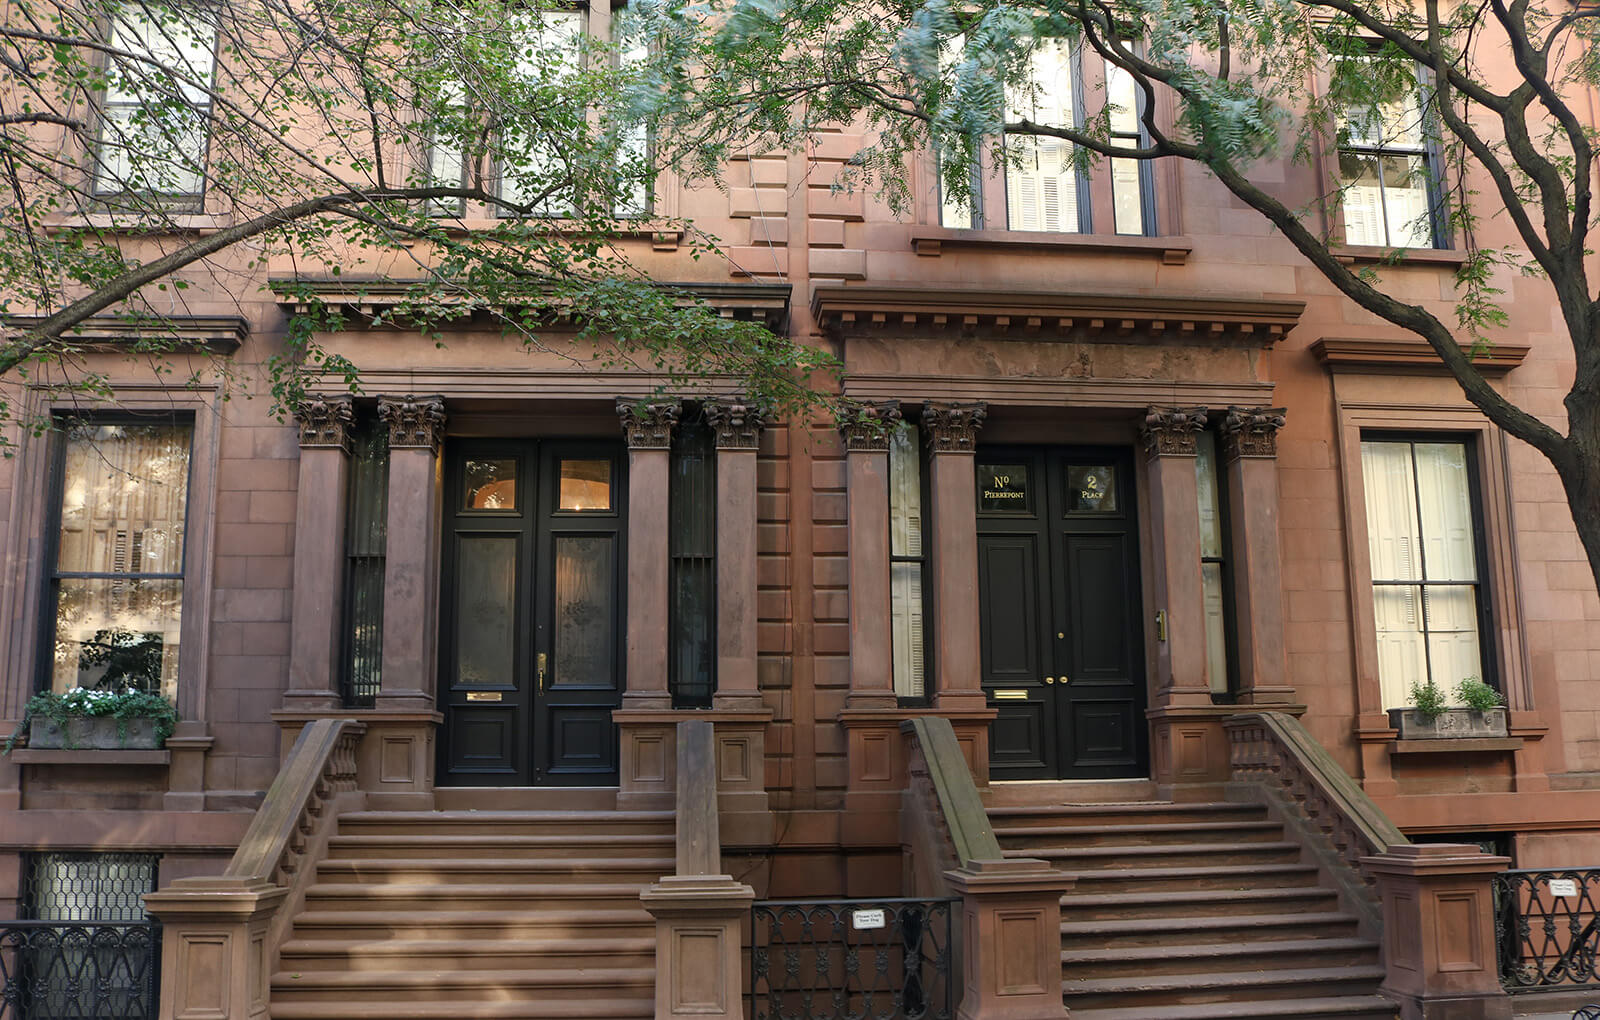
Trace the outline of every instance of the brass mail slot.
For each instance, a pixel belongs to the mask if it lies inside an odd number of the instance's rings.
[[[466,696],[468,701],[498,702],[502,701],[503,696],[503,692],[497,691],[469,691]]]
[[[992,692],[993,696],[996,700],[1026,700],[1029,695],[1028,691],[1024,689],[1008,689],[1006,690],[996,690]]]

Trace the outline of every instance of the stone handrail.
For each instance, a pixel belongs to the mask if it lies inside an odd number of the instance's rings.
[[[978,787],[949,720],[940,716],[916,716],[901,723],[902,731],[910,733],[915,744],[912,760],[912,797],[925,776],[934,805],[933,819],[950,839],[946,851],[952,851],[954,867],[965,867],[975,860],[1001,860],[1000,847],[978,792]]]
[[[1274,712],[1251,712],[1230,717],[1223,722],[1230,741],[1232,782],[1264,785],[1271,792],[1287,796],[1302,811],[1311,824],[1330,839],[1340,859],[1371,884],[1374,878],[1361,866],[1361,857],[1386,853],[1391,846],[1410,845],[1410,841],[1354,780],[1292,715]]]
[[[328,800],[339,793],[356,790],[356,744],[366,725],[351,719],[318,719],[307,724],[302,730],[223,874],[229,878],[266,881],[280,886],[291,886],[306,845],[306,837],[314,830]]]

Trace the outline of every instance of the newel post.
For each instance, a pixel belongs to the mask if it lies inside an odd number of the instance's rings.
[[[1060,897],[1074,885],[1074,878],[1040,860],[1029,859],[971,860],[962,867],[944,872],[952,890],[962,898],[963,998],[957,1012],[957,1020],[1065,1020],[1060,953]]]
[[[268,994],[274,955],[268,932],[275,913],[288,891],[265,880],[227,877],[194,877],[179,880],[167,889],[145,895],[148,913],[162,922],[160,1020],[269,1020]]]
[[[710,720],[686,720],[677,724],[676,874],[659,879],[641,893],[641,902],[656,920],[656,1019],[693,1017],[697,1020],[742,1020],[744,1012],[742,993],[742,926],[755,896],[752,888],[721,872],[714,733]]]
[[[1510,1020],[1512,1003],[1499,982],[1491,877],[1507,869],[1509,859],[1485,854],[1471,844],[1392,845],[1386,853],[1360,859],[1365,869],[1376,876],[1383,909],[1383,957],[1387,973],[1379,990],[1399,1003],[1402,1020]]]

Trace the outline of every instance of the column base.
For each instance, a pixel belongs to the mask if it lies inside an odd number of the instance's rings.
[[[1151,726],[1151,774],[1156,784],[1158,798],[1179,801],[1222,800],[1223,789],[1231,774],[1229,742],[1221,721],[1238,711],[1237,706],[1211,704],[1208,693],[1204,704],[1169,704],[1146,710]]]
[[[343,709],[321,712],[278,710],[271,714],[280,727],[281,755],[285,758],[303,726],[316,718],[353,718],[367,725],[357,746],[357,788],[368,795],[368,807],[379,810],[432,810],[434,803],[436,732],[444,716],[434,711],[400,711],[383,707],[372,709]]]
[[[764,707],[753,711],[673,709],[642,710],[627,704],[611,716],[619,728],[620,752],[617,806],[619,810],[672,810],[676,805],[676,724],[684,719],[706,719],[714,724],[716,777],[722,842],[726,845],[767,846],[773,838],[773,819],[766,790],[765,734],[773,713]]]
[[[297,690],[292,689],[284,692],[282,708],[291,711],[330,711],[343,707],[343,697],[335,691],[323,689]]]

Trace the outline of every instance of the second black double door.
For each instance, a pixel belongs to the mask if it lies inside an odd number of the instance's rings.
[[[981,447],[976,459],[982,685],[998,715],[991,729],[991,776],[996,779],[1077,779],[1139,777],[1147,774],[1144,657],[1140,605],[1137,521],[1131,450],[1123,447]]]
[[[442,562],[440,707],[446,717],[441,737],[439,780],[444,786],[609,785],[616,783],[618,747],[612,712],[620,704],[624,662],[625,482],[621,444],[600,441],[456,440],[447,447]]]

